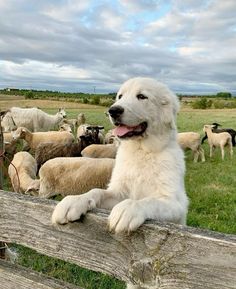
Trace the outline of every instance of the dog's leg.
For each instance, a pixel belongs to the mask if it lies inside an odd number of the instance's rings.
[[[152,219],[160,221],[167,221],[176,223],[185,224],[185,219],[187,211],[187,207],[188,203],[187,199],[179,201],[176,199],[149,197],[143,199],[137,200],[127,199],[121,202],[114,206],[109,217],[109,226],[110,230],[117,233],[134,231],[140,226],[148,219]]]
[[[52,215],[52,223],[64,224],[70,222],[77,220],[82,216],[80,215],[86,214],[87,211],[91,210],[96,207],[111,209],[114,205],[121,201],[122,199],[120,195],[115,193],[108,190],[98,189],[93,189],[88,192],[84,194],[80,195],[74,195],[65,197],[62,201],[57,204]]]

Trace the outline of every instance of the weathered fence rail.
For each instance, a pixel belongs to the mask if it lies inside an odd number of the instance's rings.
[[[9,243],[17,243],[36,250],[40,253],[74,263],[85,268],[105,273],[124,281],[139,284],[144,288],[187,289],[219,289],[236,288],[236,236],[217,233],[209,231],[169,224],[163,225],[156,222],[147,222],[135,232],[129,235],[115,235],[107,231],[107,213],[100,210],[87,214],[82,222],[76,222],[62,226],[52,226],[50,220],[52,212],[56,202],[8,192],[0,191],[0,240]],[[0,272],[1,288],[14,288],[5,286],[1,287],[5,280],[2,275],[17,269],[9,266],[5,268],[0,262]],[[50,285],[35,286],[30,288],[63,288]],[[16,288],[29,288],[17,286]],[[76,288],[72,286],[64,288]],[[27,274],[23,274],[25,279]]]

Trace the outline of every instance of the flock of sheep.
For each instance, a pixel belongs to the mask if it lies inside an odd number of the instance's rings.
[[[111,129],[105,135],[103,126],[86,124],[86,120],[84,114],[79,113],[76,119],[67,119],[65,110],[61,109],[54,115],[50,115],[37,108],[25,108],[13,107],[1,116],[1,125],[3,129],[5,152],[13,156],[12,161],[8,168],[8,172],[14,191],[24,193],[28,193],[47,198],[60,194],[63,196],[83,193],[88,191],[93,188],[106,188],[111,176],[119,141],[113,134]],[[191,149],[193,153],[194,162],[197,162],[200,156],[201,162],[205,161],[204,151],[201,144],[207,137],[210,149],[210,157],[212,157],[212,152],[214,147],[221,147],[222,160],[224,157],[224,147],[229,146],[231,157],[233,153],[232,145],[235,146],[235,139],[236,131],[232,129],[219,129],[217,123],[210,125],[205,125],[203,129],[206,135],[201,142],[200,133],[192,132],[186,132],[178,133],[177,138],[179,144],[183,150]],[[23,151],[16,152],[19,147],[19,142],[23,142]]]

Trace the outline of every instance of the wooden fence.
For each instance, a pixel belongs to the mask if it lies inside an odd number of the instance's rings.
[[[52,226],[50,220],[53,209],[56,203],[55,201],[36,198],[15,193],[0,191],[0,240],[4,242],[15,243],[34,249],[40,253],[67,261],[88,269],[105,273],[124,281],[139,284],[144,288],[183,289],[229,289],[236,288],[236,236],[217,233],[209,231],[169,224],[164,225],[156,222],[147,222],[135,232],[130,234],[112,234],[107,231],[107,213],[101,209],[86,215],[82,222],[76,222],[62,226]],[[79,287],[61,282],[24,268],[1,261],[0,266],[0,289],[7,289],[12,288],[23,289],[42,288],[46,289],[75,288]]]

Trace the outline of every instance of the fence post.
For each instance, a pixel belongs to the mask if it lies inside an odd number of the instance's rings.
[[[1,123],[1,115],[0,118],[0,189],[3,189],[3,154],[4,150],[3,143],[3,133]],[[5,259],[6,257],[6,249],[5,243],[4,243],[0,241],[0,259]]]

